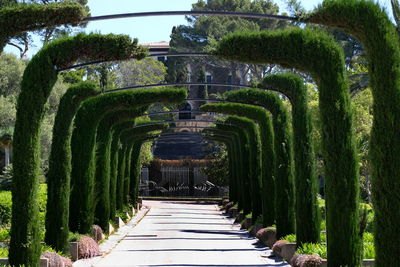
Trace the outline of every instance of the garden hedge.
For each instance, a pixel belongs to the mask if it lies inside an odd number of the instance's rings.
[[[218,45],[214,53],[222,58],[251,63],[266,63],[279,64],[284,67],[293,68],[310,74],[318,84],[320,100],[319,104],[322,124],[322,146],[325,165],[326,198],[327,212],[328,257],[332,266],[359,266],[361,258],[361,245],[358,208],[359,196],[359,168],[355,145],[353,126],[353,119],[344,61],[343,51],[333,39],[321,31],[304,30],[295,28],[281,31],[269,32],[255,32],[239,33],[225,37]]]
[[[85,9],[80,3],[69,1],[64,2],[44,4],[33,4],[17,3],[5,6],[0,9],[0,53],[11,37],[14,37],[24,32],[37,30],[43,28],[56,26],[66,24],[78,25],[87,14]]]
[[[253,89],[244,89],[227,92],[226,99],[230,101],[234,101],[262,106],[267,109],[272,113],[275,135],[276,167],[275,180],[276,185],[277,231],[278,238],[291,234],[287,232],[281,232],[280,228],[287,229],[293,233],[296,228],[296,237],[299,230],[303,238],[304,232],[308,232],[309,223],[302,224],[296,223],[297,216],[313,222],[316,218],[304,217],[301,213],[303,209],[311,209],[308,207],[306,208],[297,206],[295,210],[295,203],[308,204],[309,200],[301,200],[310,196],[296,194],[300,199],[298,202],[294,194],[295,189],[293,177],[293,172],[295,171],[293,159],[293,151],[292,137],[287,109],[283,104],[282,101],[277,94],[261,90]],[[305,179],[303,187],[307,186],[310,182]],[[297,162],[302,158],[296,158]],[[319,236],[319,230],[316,234]],[[291,89],[296,90],[297,88]]]
[[[289,73],[282,74],[270,75],[264,78],[257,88],[264,89],[271,89],[279,92],[287,96],[291,103],[292,107],[293,143],[295,161],[294,161],[296,212],[296,240],[298,247],[305,243],[317,243],[320,239],[320,222],[321,216],[319,211],[317,199],[318,187],[317,178],[315,174],[315,157],[312,144],[311,136],[312,130],[311,115],[308,109],[308,99],[307,88],[301,78],[297,75]],[[258,91],[254,91],[252,95],[255,103],[258,103],[260,96]]]
[[[208,134],[207,137],[211,134],[214,136],[218,135],[222,137],[229,138],[233,149],[232,155],[231,155],[235,163],[235,177],[234,175],[236,193],[235,191],[235,198],[238,204],[238,209],[239,211],[243,209],[249,211],[250,213],[251,207],[244,209],[244,206],[249,206],[246,196],[249,191],[245,184],[244,180],[250,180],[247,178],[248,172],[245,172],[244,167],[245,165],[243,157],[248,157],[245,154],[245,150],[244,146],[246,141],[241,142],[239,132],[241,129],[235,126],[217,123],[215,129],[204,129],[202,133]],[[243,134],[244,137],[244,131]],[[245,139],[245,137],[242,138]]]
[[[160,88],[156,89],[140,89],[132,91],[122,91],[100,95],[84,101],[79,109],[75,118],[75,129],[72,136],[72,167],[71,178],[72,186],[70,208],[70,227],[72,231],[77,231],[82,234],[87,233],[91,230],[94,218],[94,194],[95,154],[96,131],[100,121],[107,111],[114,111],[136,107],[140,108],[149,104],[158,102],[163,103],[178,103],[182,101],[186,98],[187,93],[185,89],[165,88]]]
[[[72,125],[73,119],[82,101],[101,92],[94,84],[87,82],[83,82],[69,88],[65,94],[61,98],[55,119],[53,129],[53,137],[49,159],[49,169],[47,175],[47,184],[48,198],[46,211],[46,227],[45,240],[46,244],[58,251],[68,251],[68,241],[69,229],[68,225],[69,211],[70,182],[71,162],[71,145]]]
[[[111,61],[130,58],[142,59],[145,55],[144,49],[137,47],[137,41],[132,42],[130,38],[126,36],[92,34],[88,35],[80,34],[73,37],[68,37],[56,40],[45,46],[31,59],[26,68],[21,83],[21,92],[18,98],[16,120],[14,134],[14,143],[13,148],[14,156],[13,199],[13,212],[9,255],[10,265],[21,265],[34,266],[38,265],[40,253],[40,242],[39,235],[37,198],[40,162],[39,136],[41,123],[45,112],[45,106],[53,86],[58,76],[58,70],[68,66],[77,60],[100,61],[109,60]]]
[[[248,165],[250,192],[252,218],[254,223],[262,213],[261,180],[261,144],[260,140],[259,133],[257,126],[253,121],[244,117],[234,116],[229,116],[225,122],[230,123],[236,126],[243,128],[245,131],[245,135],[247,139],[249,155],[249,165]]]
[[[116,124],[126,120],[131,120],[135,117],[142,114],[147,110],[147,106],[139,109],[134,109],[130,108],[125,110],[121,110],[107,113],[100,121],[97,129],[96,152],[96,169],[95,176],[96,174],[95,191],[95,223],[101,227],[103,231],[107,231],[110,217],[110,185],[111,151],[111,147],[113,132],[113,126]]]
[[[398,166],[400,159],[400,141],[398,137],[400,130],[400,57],[399,36],[396,27],[389,18],[386,11],[373,1],[347,0],[338,0],[334,1],[326,1],[313,12],[306,21],[314,23],[318,23],[343,30],[358,39],[362,44],[366,52],[370,82],[374,101],[373,106],[373,114],[374,118],[371,132],[370,149],[372,172],[372,197],[376,218],[375,248],[376,252],[376,266],[396,266],[400,260],[400,247],[398,243],[400,232],[396,226],[400,219],[400,213],[395,211],[400,209],[400,170]],[[341,256],[328,252],[328,257],[334,259],[331,267],[340,262],[335,259]],[[328,250],[337,243],[328,239]]]
[[[201,110],[212,112],[220,112],[226,114],[236,115],[245,117],[257,122],[259,129],[261,144],[261,179],[260,183],[261,193],[259,201],[262,208],[262,217],[264,226],[270,226],[274,224],[275,220],[275,198],[278,193],[275,189],[274,175],[275,173],[275,161],[274,134],[271,119],[271,114],[263,108],[255,106],[243,104],[225,103],[218,103],[216,104],[207,104],[200,107]],[[282,214],[288,217],[288,211],[293,212],[293,209],[288,209],[286,206]],[[286,225],[280,224],[279,229],[286,229]],[[283,186],[277,189],[281,189],[287,192],[288,188]],[[286,203],[291,203],[293,200],[284,199]],[[280,194],[281,197],[286,197],[281,194]],[[289,231],[293,229],[291,227]]]
[[[138,178],[134,175],[137,159],[134,157],[139,157],[140,151],[137,150],[134,145],[134,140],[138,135],[142,135],[146,134],[150,132],[158,131],[166,129],[169,126],[166,124],[152,124],[156,121],[140,121],[138,120],[133,128],[127,129],[121,132],[120,138],[131,147],[131,157],[127,161],[132,169],[130,171],[129,175],[127,174],[128,181],[125,185],[125,191],[124,193],[127,197],[127,202],[132,205],[135,205],[137,197],[136,180],[131,180]]]

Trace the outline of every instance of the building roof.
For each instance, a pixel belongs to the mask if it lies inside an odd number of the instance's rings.
[[[160,42],[156,42],[140,43],[139,45],[146,47],[150,49],[155,48],[160,48],[169,49],[169,42],[163,41],[158,41]]]

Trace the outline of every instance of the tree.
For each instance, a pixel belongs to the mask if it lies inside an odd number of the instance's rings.
[[[262,19],[234,18],[227,16],[186,16],[189,26],[181,25],[173,28],[170,42],[171,50],[177,52],[208,52],[223,36],[236,31],[257,30],[269,30],[286,27],[287,23],[285,22]],[[274,71],[276,65],[260,65],[236,63],[213,58],[204,57],[179,58],[169,58],[167,62],[169,76],[167,81],[172,82],[186,81],[189,74],[186,69],[187,64],[190,64],[193,74],[193,80],[196,80],[197,74],[197,69],[201,66],[206,66],[207,70],[214,69],[219,72],[231,73],[233,80],[243,83],[248,83],[248,77],[258,80],[268,73]],[[225,11],[248,12],[271,14],[278,14],[279,10],[278,5],[269,0],[265,1],[237,0],[211,0],[207,1],[199,0],[192,5],[192,10],[213,11]]]
[[[117,87],[124,87],[136,85],[142,85],[158,83],[164,82],[167,70],[163,63],[154,59],[150,58],[146,58],[139,61],[137,60],[125,61],[118,64],[115,69],[116,77],[115,83]]]
[[[201,168],[202,172],[207,175],[209,181],[214,184],[220,186],[228,186],[229,174],[228,153],[227,148],[225,144],[213,143],[214,151],[207,155],[206,159],[211,159],[206,167]]]

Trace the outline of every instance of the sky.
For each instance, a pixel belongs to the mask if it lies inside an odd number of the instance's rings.
[[[187,23],[184,16],[159,16],[157,17],[143,17],[122,19],[106,20],[102,21],[90,22],[85,30],[88,33],[93,32],[106,34],[108,33],[123,34],[127,34],[134,38],[138,38],[140,43],[164,41],[169,41],[172,27],[178,25],[186,25]],[[88,4],[90,8],[92,16],[126,13],[157,11],[181,11],[190,10],[192,4],[198,0],[112,0],[89,0]],[[311,10],[323,0],[301,0],[302,4],[307,10]],[[32,48],[29,54],[29,58],[41,47],[38,37],[34,39],[36,47]],[[391,12],[390,5],[390,0],[379,0],[379,3]],[[281,12],[285,10],[284,0],[274,0],[280,7]],[[18,51],[9,46],[4,51],[18,54]]]

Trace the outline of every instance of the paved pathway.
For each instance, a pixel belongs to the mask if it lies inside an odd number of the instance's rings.
[[[240,230],[237,225],[232,225],[232,220],[223,216],[215,204],[197,204],[192,202],[156,201],[145,201],[144,205],[152,207],[150,211],[136,227],[131,228],[127,234],[111,252],[92,266],[98,267],[131,266],[186,266],[290,266],[284,262],[264,257],[271,252],[265,248],[256,246],[256,240],[248,237],[247,232]]]

